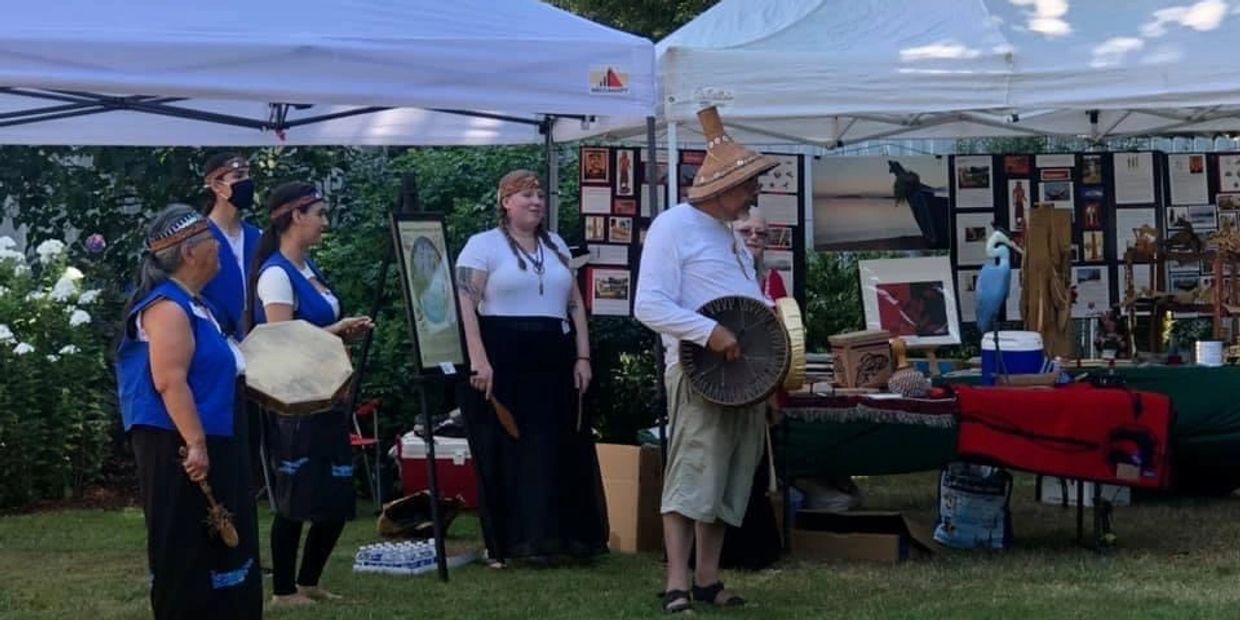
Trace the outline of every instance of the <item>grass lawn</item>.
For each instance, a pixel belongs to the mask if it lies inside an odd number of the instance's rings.
[[[756,618],[1240,618],[1240,501],[1233,499],[1150,502],[1115,509],[1118,547],[1102,556],[1074,546],[1074,512],[1033,502],[1032,476],[1018,475],[1013,504],[1016,545],[1006,552],[942,552],[932,558],[896,564],[785,562],[761,573],[725,573],[729,585],[752,600],[745,610],[698,611],[698,615]],[[364,517],[348,525],[322,583],[347,597],[345,601],[319,604],[312,608],[269,613],[268,617],[317,619],[408,618],[626,618],[659,616],[655,593],[661,589],[662,567],[657,556],[609,555],[590,568],[514,569],[497,572],[475,565],[453,571],[450,583],[442,584],[432,576],[400,577],[351,573],[352,555],[359,545],[376,539],[369,506],[362,506]],[[117,511],[64,511],[0,517],[0,618],[148,618],[142,513],[137,508]],[[896,509],[928,523],[933,517],[936,475],[931,473],[860,480],[868,508]],[[477,520],[466,514],[453,525],[451,537],[459,541],[478,540]],[[263,510],[264,542],[268,518]]]

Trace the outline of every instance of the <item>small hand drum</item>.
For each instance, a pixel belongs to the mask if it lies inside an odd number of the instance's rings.
[[[707,303],[699,309],[700,313],[715,320],[734,334],[740,346],[741,357],[729,363],[722,356],[692,342],[682,341],[679,349],[680,361],[691,388],[709,402],[724,406],[747,406],[764,400],[782,384],[790,368],[792,359],[792,342],[778,315],[762,301],[744,296],[725,296]]]
[[[782,386],[785,390],[792,391],[798,390],[803,387],[805,382],[807,365],[805,345],[805,331],[801,311],[795,298],[789,297],[784,297],[777,300],[775,309],[790,340],[790,359],[789,368]]]
[[[293,320],[257,325],[240,345],[246,360],[246,380],[249,395],[267,408],[284,415],[310,415],[331,410],[334,404],[348,389],[353,370],[348,351],[340,338],[303,320]]]

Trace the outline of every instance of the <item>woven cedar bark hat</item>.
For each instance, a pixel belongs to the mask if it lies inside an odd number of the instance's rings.
[[[697,112],[707,141],[707,151],[705,159],[687,193],[688,200],[692,203],[704,201],[741,184],[777,166],[778,162],[771,158],[755,152],[736,142],[726,133],[716,107],[712,106]]]

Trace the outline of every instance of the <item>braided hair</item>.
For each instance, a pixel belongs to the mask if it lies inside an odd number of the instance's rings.
[[[533,171],[518,169],[510,172],[503,177],[499,184],[498,198],[499,228],[504,236],[518,262],[519,268],[524,272],[527,268],[521,251],[511,232],[508,214],[503,206],[503,202],[509,195],[532,189],[541,190],[541,184],[538,177]],[[571,271],[570,260],[554,242],[545,225],[545,221],[540,221],[534,234],[546,247],[550,248],[560,262]]]

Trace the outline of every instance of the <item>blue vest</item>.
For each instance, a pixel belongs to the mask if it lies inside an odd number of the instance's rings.
[[[125,430],[130,430],[135,424],[176,431],[176,427],[154,385],[150,363],[149,343],[137,340],[134,323],[139,314],[161,299],[167,299],[179,304],[189,319],[195,342],[195,348],[187,374],[188,382],[205,434],[211,436],[232,437],[236,383],[236,361],[225,337],[210,319],[196,315],[192,309],[192,300],[189,294],[173,282],[165,282],[157,287],[134,307],[127,317],[117,355],[117,375],[120,407]]]
[[[230,334],[239,342],[245,337],[243,320],[246,290],[249,284],[242,270],[238,267],[235,255],[227,238],[215,222],[211,220],[211,232],[219,242],[219,255],[220,269],[216,276],[203,288],[201,295],[217,312],[215,316],[225,333]],[[251,224],[242,222],[244,262],[245,270],[251,269],[258,247],[262,233],[260,229]]]
[[[282,268],[290,279],[297,305],[293,315],[293,319],[301,319],[320,327],[326,327],[336,322],[338,318],[332,307],[310,281],[302,275],[299,269],[278,250],[264,263],[258,272],[259,276],[269,268]],[[335,291],[329,286],[313,261],[307,258],[306,263],[317,279],[335,295]],[[267,323],[264,306],[256,300],[254,307],[256,320],[255,324]]]

